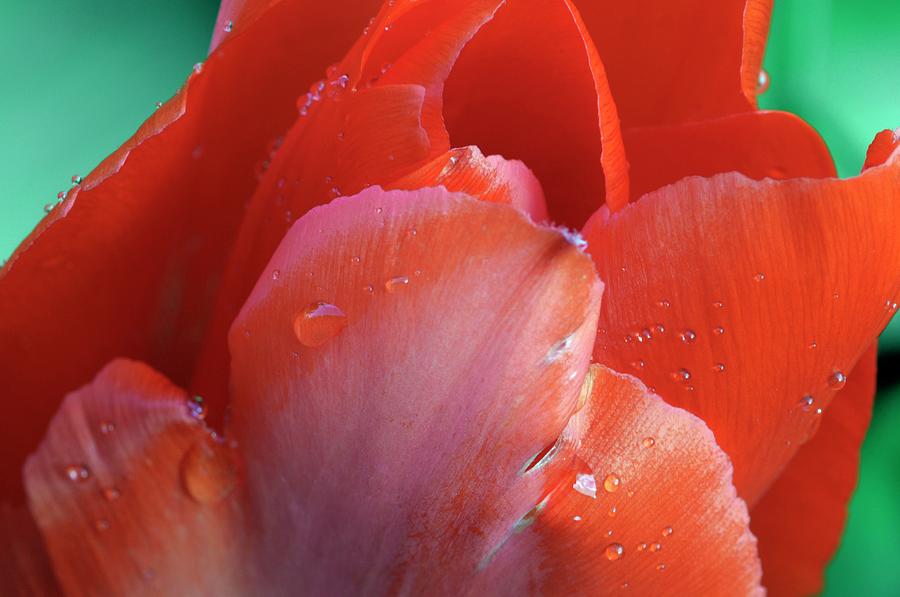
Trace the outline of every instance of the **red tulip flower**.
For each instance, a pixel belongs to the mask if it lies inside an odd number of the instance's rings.
[[[897,309],[900,280],[900,166],[897,134],[879,134],[860,177],[838,181],[822,139],[795,115],[757,110],[755,97],[770,8],[766,0],[612,2],[608,0],[413,0],[252,1],[224,1],[209,58],[133,137],[75,186],[26,239],[0,273],[0,377],[3,381],[0,574],[5,594],[180,594],[439,595],[552,594],[719,595],[815,593],[841,535],[874,393],[875,339]]]

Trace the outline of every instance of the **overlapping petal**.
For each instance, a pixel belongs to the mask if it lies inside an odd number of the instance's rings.
[[[643,595],[760,595],[760,565],[744,502],[737,497],[731,481],[731,465],[702,421],[680,409],[669,406],[632,377],[595,365],[591,382],[582,397],[586,403],[569,424],[550,463],[529,473],[551,481],[546,497],[515,526],[485,566],[487,591],[552,595],[633,593]]]
[[[514,209],[472,199],[437,188],[412,192],[371,190],[311,211],[288,233],[231,330],[234,433],[245,455],[251,516],[258,529],[249,546],[265,577],[280,586],[304,585],[313,593],[406,591],[456,593],[470,583],[487,552],[540,495],[540,484],[511,495],[509,490],[526,464],[558,435],[574,408],[590,356],[600,292],[590,259],[557,230],[537,228]],[[283,553],[290,553],[294,567],[282,566]]]
[[[730,115],[705,121],[628,129],[624,133],[630,168],[632,197],[636,199],[644,194],[689,176],[709,176],[729,172],[738,172],[752,179],[819,178],[835,176],[835,169],[829,151],[817,132],[796,115],[782,112],[757,112]]]
[[[144,359],[180,383],[188,380],[231,243],[257,180],[256,173],[277,138],[296,117],[295,99],[331,60],[338,58],[363,27],[368,16],[345,8],[361,3],[283,2],[274,5],[239,35],[235,34],[192,75],[182,91],[153,116],[123,147],[100,165],[23,243],[0,274],[0,375],[4,380],[4,398],[0,411],[5,446],[0,461],[0,497],[21,499],[19,474],[24,456],[37,444],[49,419],[65,393],[85,383],[110,359],[123,355]]]
[[[759,541],[759,549],[764,568],[764,584],[772,597],[812,595],[821,591],[825,569],[838,547],[845,525],[848,504],[857,482],[861,446],[869,425],[875,393],[876,348],[872,347],[860,360],[850,376],[847,386],[835,396],[831,406],[821,417],[821,425],[813,438],[799,449],[790,463],[753,509],[751,526]]]
[[[672,2],[661,0],[625,3],[612,0],[575,0],[606,67],[610,84],[624,128],[698,121],[755,109],[756,86],[768,29],[772,0],[725,0],[714,2],[699,0]]]
[[[706,179],[690,178],[650,194],[617,214],[597,213],[584,232],[607,289],[594,356],[600,362],[632,372],[672,403],[703,417],[735,464],[735,485],[752,506],[815,428],[818,409],[825,409],[858,360],[893,314],[900,289],[900,191],[900,165],[895,154],[891,161],[850,180],[752,181],[734,173]]]
[[[570,5],[563,0],[549,2],[481,0],[460,3],[430,0],[423,2],[388,2],[356,45],[300,103],[301,117],[289,132],[256,191],[225,278],[194,385],[209,399],[214,410],[225,402],[226,389],[218,372],[227,362],[224,334],[293,218],[340,195],[352,195],[371,185],[397,186],[396,181],[429,171],[427,165],[450,151],[450,138],[472,126],[489,136],[472,140],[473,145],[486,141],[488,153],[514,147],[490,148],[492,135],[521,131],[514,146],[523,148],[504,157],[521,157],[541,180],[551,217],[578,204],[580,222],[604,199],[601,167],[587,167],[587,160],[601,160],[601,148],[621,146],[613,111],[602,94],[604,81],[597,57]],[[518,73],[533,73],[522,81],[529,93],[515,97],[502,78],[488,79],[482,64],[495,59],[504,40],[529,54],[511,59]],[[502,99],[506,116],[489,127],[481,111],[468,109],[466,101],[491,98]],[[537,45],[528,36],[539,25],[545,28]],[[544,145],[544,140],[555,129],[567,132]],[[557,98],[554,111],[548,111],[544,96]],[[554,60],[534,63],[545,50]],[[559,83],[568,82],[567,92],[560,96]],[[561,127],[561,122],[576,122],[576,129]],[[464,94],[452,94],[453,80]],[[477,87],[465,87],[467,81],[481,81]]]
[[[197,417],[187,394],[144,364],[120,359],[105,367],[91,383],[66,397],[39,450],[28,460],[24,472],[30,508],[46,542],[53,568],[63,590],[70,595],[121,594],[234,594],[240,589],[240,541],[236,541],[235,502],[223,499],[233,490],[239,475],[229,447],[212,438]]]

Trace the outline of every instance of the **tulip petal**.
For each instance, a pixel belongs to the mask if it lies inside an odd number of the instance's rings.
[[[861,446],[870,422],[875,388],[877,349],[873,346],[862,358],[849,377],[848,385],[836,395],[829,410],[823,414],[820,428],[812,439],[800,448],[785,470],[752,510],[752,528],[759,540],[759,549],[764,571],[763,581],[771,596],[812,595],[822,591],[824,571],[839,545],[845,524],[848,504],[857,482]]]
[[[9,597],[27,597],[60,595],[41,536],[29,512],[23,507],[14,507],[7,504],[0,504],[0,593]]]
[[[835,176],[835,169],[827,148],[819,135],[799,117],[785,112],[748,112],[700,122],[628,129],[624,134],[629,161],[633,197],[637,197],[689,176],[708,176],[728,172],[738,172],[757,181],[766,178],[780,179],[801,177],[820,178]]]
[[[900,161],[895,153],[893,160],[851,180],[752,181],[735,173],[706,179],[689,178],[650,194],[616,214],[597,212],[584,231],[606,290],[594,359],[615,368],[631,371],[662,394],[669,403],[687,409],[705,420],[735,465],[735,486],[751,507],[812,432],[819,409],[825,409],[853,366],[893,315],[900,290]]]
[[[210,400],[214,413],[226,402],[227,389],[219,371],[227,364],[226,332],[288,226],[289,220],[340,195],[352,195],[371,185],[396,186],[395,181],[422,169],[451,150],[443,113],[458,113],[454,106],[468,97],[444,101],[444,82],[460,69],[459,81],[482,77],[471,97],[485,93],[510,98],[506,79],[482,80],[486,72],[472,63],[493,60],[503,38],[524,49],[537,22],[547,25],[540,48],[554,48],[548,57],[519,56],[511,61],[519,65],[515,72],[538,73],[526,82],[532,102],[513,101],[514,106],[532,106],[505,110],[516,117],[491,133],[517,127],[527,110],[534,118],[522,147],[540,147],[537,137],[555,129],[566,132],[556,140],[567,148],[549,145],[534,155],[538,165],[527,164],[542,181],[548,168],[570,168],[577,163],[578,176],[570,172],[551,179],[552,193],[544,183],[552,216],[559,217],[552,205],[571,200],[581,206],[577,224],[602,201],[603,185],[587,193],[583,177],[602,179],[599,168],[585,166],[601,162],[599,115],[614,120],[614,109],[598,100],[599,62],[575,15],[564,0],[541,3],[524,1],[470,0],[461,3],[438,0],[387,3],[366,33],[322,84],[314,86],[300,105],[302,116],[288,134],[255,193],[225,277],[193,386]],[[558,93],[555,77],[563,76],[571,88],[557,101],[558,111],[550,115],[539,96]],[[622,146],[615,127],[609,127],[610,147]],[[568,128],[573,111],[581,115],[575,131]],[[556,59],[573,66],[561,74]],[[627,184],[622,183],[621,197],[627,198]],[[547,122],[563,115],[564,124]],[[560,176],[568,186],[557,191]],[[615,163],[613,150],[603,159]]]
[[[628,201],[628,175],[618,118],[602,62],[579,15],[570,1],[508,0],[462,52],[446,84],[444,113],[453,145],[476,145],[486,152],[522,160],[537,174],[547,195],[550,214],[558,223],[579,227],[604,199],[611,209],[618,209]]]
[[[614,0],[574,0],[606,66],[610,85],[624,128],[669,124],[709,119],[729,114],[750,111],[756,107],[756,85],[767,35],[772,0],[668,1],[621,2]]]
[[[280,2],[213,54],[189,79],[184,89],[145,123],[132,139],[106,160],[41,223],[0,272],[0,376],[4,381],[4,399],[0,408],[4,446],[0,460],[0,499],[22,500],[19,475],[25,455],[35,447],[64,394],[85,383],[110,359],[123,355],[145,360],[181,384],[188,380],[223,268],[247,200],[256,184],[256,166],[267,158],[268,146],[296,117],[295,99],[330,59],[338,58],[361,29],[368,15],[349,13],[341,2]]]
[[[595,364],[584,408],[574,416],[562,438],[557,457],[537,475],[554,480],[547,497],[522,519],[486,565],[487,593],[562,595],[584,594],[601,595],[622,593],[623,589],[638,595],[760,595],[760,565],[746,507],[731,483],[732,466],[701,419],[668,405],[633,378]],[[559,483],[557,467],[569,470]],[[572,470],[566,460],[574,460],[578,466]]]
[[[540,183],[529,168],[518,160],[507,161],[499,156],[484,157],[477,147],[470,146],[451,150],[415,171],[392,182],[385,188],[411,190],[433,186],[444,186],[448,191],[464,193],[482,200],[510,205],[529,215],[534,222],[545,222],[547,218],[547,209]]]
[[[235,482],[236,470],[229,458],[230,449],[212,439],[202,423],[190,414],[188,395],[150,368],[134,361],[115,360],[100,372],[92,383],[68,395],[51,423],[46,438],[26,463],[24,473],[30,508],[45,539],[54,570],[66,595],[120,594],[235,594],[234,574],[238,544],[234,539],[232,502],[220,500]]]
[[[234,432],[246,460],[249,519],[257,526],[250,548],[263,578],[277,588],[302,586],[312,595],[392,592],[458,594],[477,574],[477,564],[540,491],[538,483],[511,496],[506,492],[532,458],[557,437],[574,409],[590,355],[601,288],[589,259],[561,232],[536,226],[513,208],[475,200],[440,188],[388,192],[375,188],[312,210],[289,231],[231,329]]]

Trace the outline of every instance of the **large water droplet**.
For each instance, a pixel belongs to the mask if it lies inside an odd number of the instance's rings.
[[[576,475],[576,480],[572,488],[584,495],[592,498],[596,498],[597,487],[596,484],[596,480],[593,474],[580,473]]]
[[[620,478],[616,474],[612,473],[605,478],[603,483],[604,489],[608,492],[612,493],[618,490],[621,483]]]
[[[308,347],[317,347],[322,345],[332,338],[340,334],[347,324],[346,314],[338,307],[332,304],[323,302],[316,302],[309,305],[295,318],[293,327],[296,336],[300,343]]]
[[[838,390],[842,388],[846,385],[847,379],[846,375],[842,372],[836,369],[828,379],[828,383],[831,388]]]
[[[221,500],[231,492],[236,482],[236,468],[229,449],[226,445],[207,436],[196,442],[185,454],[181,463],[181,475],[184,488],[191,497],[198,502],[204,504],[214,503]]]
[[[64,469],[64,473],[67,479],[73,482],[82,482],[87,480],[90,476],[90,470],[84,464],[71,464]]]
[[[610,561],[614,561],[620,559],[624,553],[624,549],[622,545],[618,543],[613,543],[608,545],[605,549],[605,554],[606,558]]]

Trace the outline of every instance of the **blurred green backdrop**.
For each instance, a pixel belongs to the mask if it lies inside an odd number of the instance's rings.
[[[0,179],[6,181],[0,195],[0,259],[7,257],[43,214],[42,206],[55,200],[56,192],[66,189],[73,174],[85,174],[130,135],[154,109],[155,103],[171,96],[206,52],[218,2],[211,0],[0,0]],[[900,126],[900,0],[777,0],[765,66],[772,83],[760,103],[764,108],[788,110],[799,114],[821,132],[833,152],[841,177],[858,173],[868,144],[878,130]],[[828,572],[826,595],[900,595],[900,434],[900,387],[882,387],[869,436],[864,447],[859,489],[854,498],[844,543]],[[881,367],[884,381],[896,381],[900,363],[900,317],[882,337]]]

